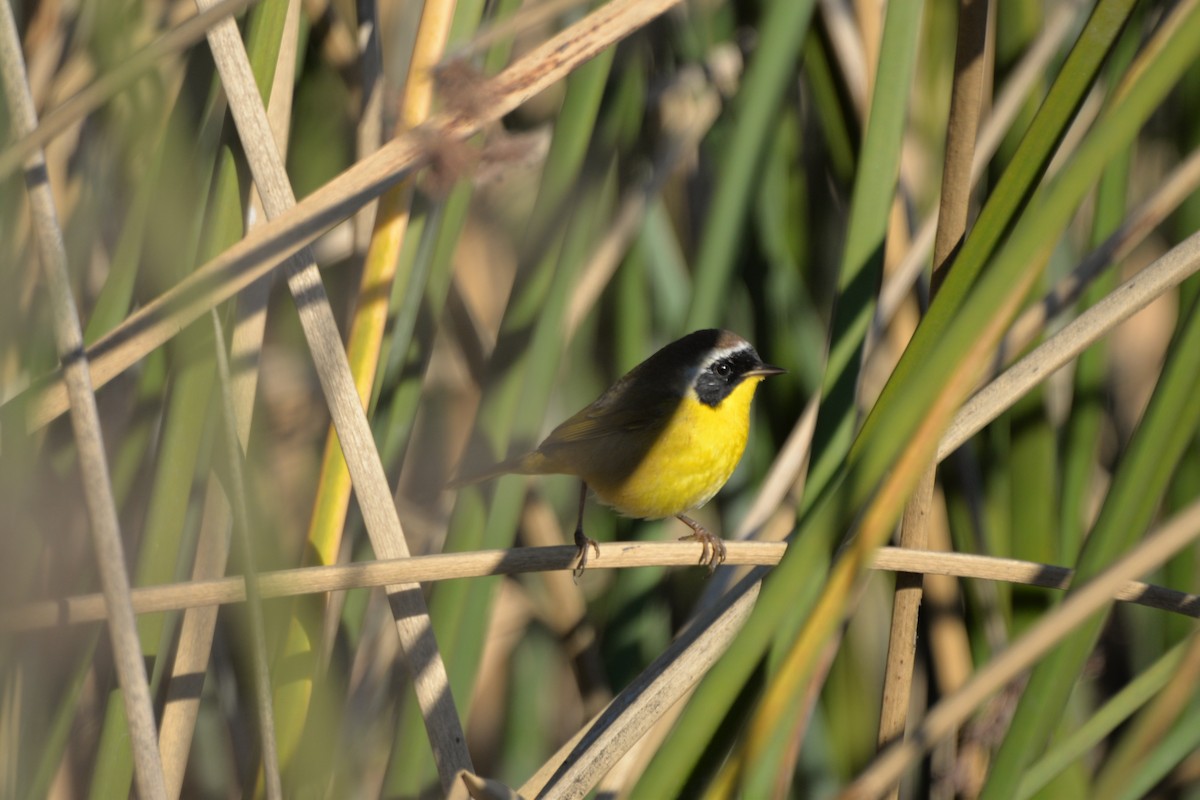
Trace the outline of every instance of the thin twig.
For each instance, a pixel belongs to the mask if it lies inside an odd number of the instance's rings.
[[[942,460],[1009,407],[1030,389],[1068,363],[1099,338],[1200,269],[1200,232],[1188,238],[1098,302],[974,395],[957,413],[938,446],[937,459]]]
[[[158,754],[155,718],[130,596],[130,585],[98,411],[83,345],[82,331],[70,283],[67,256],[42,150],[36,147],[24,161],[26,183],[35,238],[53,312],[56,345],[63,369],[86,504],[105,605],[109,609],[108,628],[127,721],[138,792],[142,798],[160,798],[166,795],[162,767]],[[37,117],[22,57],[22,50],[11,4],[5,2],[0,10],[0,76],[14,128],[23,136],[37,128]]]
[[[308,567],[259,573],[260,593],[264,599],[388,585],[392,583],[425,583],[466,578],[573,569],[579,553],[573,545],[450,553],[318,567]],[[870,566],[879,570],[916,572],[1017,583],[1063,590],[1069,588],[1072,572],[1069,568],[990,556],[882,547]],[[135,613],[149,613],[246,601],[244,581],[239,576],[216,579],[133,589],[132,598]],[[100,621],[106,616],[103,595],[91,594],[33,603],[0,611],[0,632],[14,632]],[[695,566],[702,546],[693,542],[664,542],[624,541],[600,544],[601,557],[589,563],[587,571],[644,567]],[[1148,584],[1131,582],[1115,593],[1113,598],[1200,619],[1200,596]],[[726,565],[775,566],[787,547],[785,542],[727,541]]]

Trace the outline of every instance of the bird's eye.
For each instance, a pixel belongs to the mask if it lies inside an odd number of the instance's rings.
[[[718,377],[727,378],[731,374],[732,368],[727,362],[718,362],[713,366],[713,370]]]

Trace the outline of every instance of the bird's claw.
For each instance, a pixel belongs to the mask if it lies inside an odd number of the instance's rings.
[[[597,541],[587,536],[583,533],[582,528],[577,528],[575,534],[575,542],[578,553],[578,561],[572,572],[574,581],[577,583],[584,571],[588,560],[588,551],[589,547],[594,550],[596,558],[600,558],[600,552]]]
[[[682,536],[679,540],[694,540],[700,542],[702,546],[702,552],[698,564],[707,564],[710,577],[715,571],[716,567],[724,562],[727,556],[726,546],[721,538],[713,534],[697,524],[693,529],[692,533]]]

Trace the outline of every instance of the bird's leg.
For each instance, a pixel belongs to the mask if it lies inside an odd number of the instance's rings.
[[[573,576],[576,581],[583,574],[588,558],[588,551],[589,545],[595,552],[596,558],[601,557],[597,542],[584,534],[583,529],[583,518],[588,488],[586,482],[581,482],[581,487],[579,499],[577,523],[574,535],[574,541],[578,550],[578,562],[573,571]]]
[[[691,539],[699,541],[702,545],[702,551],[699,563],[708,565],[708,570],[710,575],[714,572],[716,567],[726,559],[726,548],[724,542],[717,536],[708,531],[699,523],[683,514],[678,514],[677,518],[691,528],[693,532],[680,538],[680,540]]]

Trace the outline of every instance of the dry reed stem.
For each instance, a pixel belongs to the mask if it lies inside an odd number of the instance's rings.
[[[843,798],[878,798],[901,778],[905,770],[929,748],[958,728],[988,697],[1015,679],[1060,642],[1065,634],[1080,625],[1110,602],[1114,589],[1158,567],[1173,555],[1200,538],[1200,503],[1193,503],[1159,528],[1118,561],[1069,595],[1060,605],[1040,618],[1026,633],[984,667],[958,692],[933,707],[907,740],[897,743],[875,759],[842,794]]]
[[[933,286],[932,294],[936,294],[936,287],[947,275],[953,255],[965,236],[969,212],[974,155],[982,108],[986,73],[985,51],[989,0],[961,0],[959,4],[958,36],[955,57],[955,70],[950,106],[937,228],[934,245]]]
[[[926,628],[932,660],[937,666],[934,675],[939,693],[946,694],[959,688],[974,670],[974,659],[971,651],[970,636],[965,623],[962,598],[957,577],[927,572],[924,583],[924,601],[927,609]],[[930,531],[930,550],[950,553],[953,549],[949,531],[950,526],[943,492],[935,486],[934,499],[931,506]]]
[[[180,625],[179,641],[167,680],[158,746],[164,769],[168,798],[178,798],[181,793],[201,699],[201,686],[197,685],[196,676],[207,674],[211,648],[219,606],[187,607]],[[191,574],[193,582],[216,579],[225,573],[230,534],[230,509],[222,487],[215,476],[210,476],[206,486],[202,522]],[[250,416],[239,411],[239,419]]]
[[[396,282],[401,250],[408,230],[415,187],[414,173],[389,189],[379,200],[359,282],[345,349],[357,399],[364,411],[368,408],[388,320],[392,286]],[[305,548],[307,564],[329,564],[338,561],[354,483],[334,424],[327,429],[316,493],[313,499]],[[395,136],[418,127],[428,119],[434,98],[434,67],[441,58],[454,14],[455,0],[431,0],[423,5],[394,132]],[[298,676],[290,702],[295,719],[307,717],[307,706],[300,693],[324,672],[338,628],[344,595],[336,594],[324,599],[324,609],[308,609],[324,615],[324,626],[318,637],[310,637],[302,625],[290,628],[279,661],[311,665],[311,674]],[[422,295],[422,288],[410,278],[407,291]],[[309,613],[298,607],[292,611],[293,617]],[[309,668],[297,666],[297,672]],[[443,772],[443,789],[447,782]]]
[[[957,413],[938,446],[937,459],[942,460],[1014,403],[1030,389],[1065,365],[1106,333],[1200,269],[1200,232],[1185,240],[1125,282],[1023,358],[973,396]]]
[[[26,186],[35,241],[52,309],[55,340],[63,370],[92,540],[108,616],[108,630],[128,728],[137,789],[142,798],[161,798],[165,793],[162,766],[158,753],[154,713],[130,596],[130,588],[116,506],[108,470],[106,452],[79,319],[70,283],[67,255],[42,150],[38,146],[24,160]],[[12,123],[18,134],[27,134],[37,128],[37,116],[26,73],[19,36],[10,3],[0,9],[0,74]]]
[[[194,676],[206,674],[217,620],[217,607],[193,607],[186,610],[180,625],[178,646],[170,667],[159,737],[159,750],[163,761],[169,797],[178,797],[181,792],[201,698]],[[250,287],[239,296],[229,361],[236,363],[238,372],[229,378],[238,447],[244,452],[248,442],[257,383],[258,361],[265,323],[269,275]],[[231,508],[219,479],[213,473],[207,481],[201,527],[192,569],[192,581],[220,578],[225,572],[231,533]],[[223,335],[213,341],[222,342]]]
[[[366,529],[374,551],[382,557],[405,557],[409,552],[365,412],[357,394],[339,332],[311,250],[306,247],[286,263],[288,283],[357,494]],[[473,770],[463,731],[420,587],[414,584],[388,586],[387,590],[408,673],[413,683],[444,790],[449,790],[459,769]],[[260,97],[237,25],[228,19],[212,28],[207,36],[239,135],[267,214],[274,219],[296,203]],[[201,7],[209,0],[196,0]]]
[[[885,663],[877,743],[881,747],[903,736],[909,711],[915,660],[919,609],[923,596],[923,573],[903,571],[896,574],[892,610],[892,617]],[[936,476],[936,465],[931,464],[923,473],[905,507],[901,520],[899,543],[900,548],[916,550],[923,549],[928,545],[928,523]],[[892,797],[898,796],[898,786],[893,788]]]
[[[277,150],[282,154],[287,153],[290,133],[298,52],[301,0],[289,0],[285,15],[271,88],[267,98],[267,114],[268,122]]]
[[[1083,5],[1082,0],[1073,0],[1056,6],[1055,11],[1009,77],[983,125],[972,162],[972,188],[978,183],[1004,136],[1009,130],[1033,87],[1044,78],[1046,68],[1057,54],[1063,41],[1075,28],[1077,16]],[[938,216],[930,214],[922,223],[909,249],[901,263],[888,277],[881,289],[873,326],[878,330],[886,328],[925,267],[933,248]]]
[[[951,266],[951,259],[965,236],[970,202],[974,149],[983,102],[986,67],[985,55],[989,0],[962,0],[959,4],[959,13],[954,76],[949,114],[931,284],[931,296],[935,294]],[[903,736],[909,711],[916,647],[918,616],[923,594],[923,574],[914,572],[899,572],[896,577],[877,741],[881,746]],[[936,462],[931,461],[906,504],[901,522],[899,544],[903,548],[926,549],[929,541],[928,527],[936,475]],[[893,798],[900,794],[896,785],[890,793]]]
[[[262,572],[257,576],[263,599],[384,586],[393,583],[428,583],[454,579],[573,569],[578,552],[573,544],[427,555],[320,567],[309,567]],[[1069,588],[1072,572],[1070,568],[1011,559],[959,553],[880,547],[870,566],[875,569],[913,572],[1016,583],[1062,590]],[[245,585],[242,577],[225,578],[137,588],[131,593],[135,613],[151,613],[246,601]],[[100,621],[106,617],[103,595],[91,594],[37,602],[0,611],[0,632],[10,633]],[[623,542],[600,543],[602,558],[589,563],[588,570],[697,566],[701,545],[693,542]],[[1115,592],[1112,598],[1200,619],[1200,596],[1140,582],[1131,582]],[[784,542],[727,541],[727,565],[775,566],[787,548]]]

